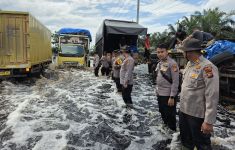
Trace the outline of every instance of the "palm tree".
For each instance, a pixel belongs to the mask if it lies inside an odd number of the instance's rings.
[[[168,27],[169,33],[167,34],[171,35],[175,35],[177,31],[177,30],[172,24],[168,24]]]
[[[235,16],[235,11],[232,11],[229,13],[228,14],[222,11],[221,11],[217,8],[213,9],[203,10],[203,12],[202,13],[197,11],[192,16],[191,14],[190,18],[186,17],[181,21],[181,24],[185,27],[188,34],[191,34],[193,30],[194,27],[200,27],[203,31],[212,33],[216,38],[227,38],[235,37],[234,33],[234,29],[235,21],[231,18],[234,14]]]
[[[161,43],[169,44],[170,40],[170,38],[169,33],[165,30],[164,32],[160,33],[161,32],[156,32],[151,35],[150,37],[150,41],[151,45],[156,46],[160,44]]]
[[[232,18],[235,14],[235,10],[228,13],[221,11],[217,8],[212,9],[204,10],[201,12],[197,11],[189,17],[185,16],[184,15],[183,20],[179,21],[176,23],[177,27],[175,27],[171,24],[168,25],[168,31],[169,32],[165,31],[161,33],[158,32],[151,35],[150,40],[150,41],[152,45],[156,45],[163,42],[165,43],[169,43],[170,41],[171,35],[175,35],[176,32],[180,29],[186,31],[187,35],[192,34],[194,28],[197,27],[201,28],[203,31],[208,32],[214,35],[216,39],[226,38],[235,39],[235,22]]]
[[[197,16],[192,15],[189,17],[184,16],[182,21],[181,22],[182,27],[183,26],[185,30],[188,35],[192,33],[194,28],[200,26],[199,23],[199,17]]]

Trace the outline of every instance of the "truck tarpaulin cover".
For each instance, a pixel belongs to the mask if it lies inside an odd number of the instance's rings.
[[[61,34],[71,34],[82,35],[80,34],[88,36],[91,42],[92,40],[91,35],[89,30],[77,28],[76,29],[72,28],[64,28],[60,29],[58,33]]]
[[[134,35],[146,35],[147,33],[147,28],[145,28],[142,26],[134,22],[122,21],[123,22],[112,20],[105,20],[106,29],[106,33],[109,34],[117,34]]]
[[[217,54],[219,54],[226,51],[230,52],[234,54],[235,54],[235,43],[230,41],[224,40],[220,40],[218,41],[217,41],[213,44],[205,49],[207,53],[207,59],[209,59],[216,55]]]

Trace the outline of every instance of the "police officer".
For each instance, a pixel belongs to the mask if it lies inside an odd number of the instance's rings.
[[[156,48],[158,59],[159,57],[160,61],[157,66],[156,71],[157,75],[156,82],[156,89],[158,100],[159,110],[161,114],[162,119],[165,125],[167,125],[171,130],[176,131],[176,100],[178,91],[179,79],[179,69],[177,64],[173,59],[168,56],[167,47],[166,45],[162,44],[161,44]]]
[[[116,84],[116,87],[118,92],[122,92],[122,85],[120,83],[120,72],[122,61],[123,61],[120,55],[120,52],[116,50],[114,52],[114,57],[112,67],[113,65],[113,77]]]
[[[201,42],[198,40],[193,38],[191,39],[187,39],[183,42],[183,46],[180,48],[184,51],[184,55],[189,61],[183,73],[183,80],[181,93],[180,106],[179,122],[180,132],[183,149],[188,149],[193,150],[195,146],[199,150],[211,150],[211,140],[210,142],[211,133],[213,130],[213,124],[216,122],[217,106],[219,98],[219,78],[218,71],[217,67],[213,65],[210,61],[203,57],[201,53]]]
[[[120,73],[120,83],[122,86],[122,96],[125,103],[127,107],[132,107],[132,100],[131,95],[133,84],[133,76],[134,64],[134,60],[131,56],[130,53],[131,53],[130,49],[123,49],[122,51],[125,58],[121,66]]]
[[[95,52],[94,61],[93,60],[94,73],[97,78],[98,76],[98,74],[100,66],[99,59],[100,59],[97,53],[98,52]]]
[[[105,76],[109,76],[110,70],[110,64],[109,59],[106,52],[104,52],[104,54],[100,60],[100,61],[102,65],[101,70],[102,76],[107,75]]]

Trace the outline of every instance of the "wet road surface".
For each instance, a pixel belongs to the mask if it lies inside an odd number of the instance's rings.
[[[131,150],[175,150],[180,149],[179,132],[172,133],[167,129],[162,127],[162,123],[158,109],[157,100],[155,94],[154,87],[147,72],[147,68],[144,64],[135,68],[135,83],[133,89],[132,96],[134,104],[134,109],[130,110],[125,108],[120,93],[116,92],[115,86],[112,80],[105,77],[96,78],[91,71],[71,69],[72,70],[60,70],[50,75],[49,78],[42,77],[39,79],[33,78],[22,81],[3,81],[0,85],[0,150],[26,150],[30,149],[37,150],[86,150],[90,149],[99,150],[124,149]],[[215,131],[212,141],[214,150],[235,150],[235,119],[234,114],[230,114],[220,106],[216,124],[214,129]]]

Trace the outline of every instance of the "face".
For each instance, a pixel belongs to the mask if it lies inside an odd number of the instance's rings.
[[[119,56],[118,55],[117,51],[116,54],[115,52],[113,56],[115,57]]]
[[[163,60],[167,58],[168,54],[167,50],[164,48],[157,48],[156,51],[157,51],[157,55],[160,60]]]
[[[124,52],[123,55],[126,59],[129,55],[128,53]]]
[[[107,53],[107,57],[110,58],[111,58],[111,53]]]
[[[184,57],[188,60],[190,61],[194,61],[195,59],[198,55],[193,51],[189,51],[187,52],[183,52]]]

